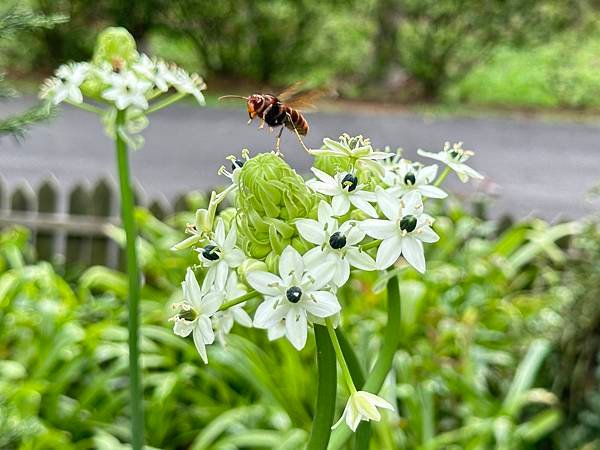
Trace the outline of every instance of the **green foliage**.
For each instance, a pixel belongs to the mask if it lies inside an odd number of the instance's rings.
[[[401,350],[396,356],[394,373],[383,387],[387,399],[395,399],[401,416],[389,415],[373,428],[374,448],[462,449],[531,448],[560,423],[562,403],[536,377],[553,338],[566,322],[555,312],[568,304],[559,274],[577,259],[578,250],[566,259],[554,241],[579,230],[571,224],[551,227],[540,221],[518,224],[499,234],[495,224],[470,217],[457,205],[452,205],[435,224],[443,243],[427,256],[431,266],[424,277],[411,270],[401,271]],[[127,422],[126,275],[101,267],[88,268],[73,286],[64,281],[49,264],[33,261],[25,230],[6,230],[0,238],[0,425],[6,448],[115,448],[129,440]],[[144,371],[147,441],[151,447],[208,449],[245,448],[297,449],[307,441],[314,410],[315,382],[314,345],[298,353],[285,340],[269,343],[261,330],[235,329],[226,348],[215,345],[209,348],[211,365],[203,366],[191,341],[174,336],[167,321],[170,304],[180,299],[179,285],[184,268],[198,261],[194,251],[173,253],[168,249],[182,238],[178,229],[194,219],[192,214],[180,214],[163,223],[141,208],[136,214],[142,237],[138,243],[145,279],[142,297],[142,346]],[[387,280],[366,273],[339,293],[349,313],[344,324],[349,338],[356,346],[360,365],[367,368],[381,343],[376,337],[384,322],[382,289]],[[122,230],[114,228],[109,233],[118,242],[123,242]],[[595,403],[589,402],[587,417],[594,417]],[[201,197],[189,209],[203,206]]]

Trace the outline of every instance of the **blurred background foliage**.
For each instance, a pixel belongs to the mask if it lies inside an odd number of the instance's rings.
[[[108,25],[117,24],[127,27],[147,51],[173,59],[187,68],[204,74],[213,90],[243,90],[240,86],[280,89],[300,78],[310,85],[334,87],[344,97],[408,102],[423,101],[465,102],[482,105],[553,108],[596,108],[600,106],[599,31],[600,3],[596,0],[490,0],[483,3],[475,0],[300,0],[226,0],[215,2],[204,0],[27,0],[18,3],[36,13],[69,16],[69,23],[22,34],[2,46],[0,60],[11,76],[38,79],[62,62],[89,59],[96,32]]]
[[[428,254],[429,267],[425,276],[408,269],[401,272],[402,344],[382,394],[397,405],[399,415],[389,414],[374,427],[372,449],[595,449],[599,443],[600,399],[598,389],[600,346],[598,294],[600,283],[600,233],[596,223],[567,223],[551,226],[539,219],[513,224],[476,218],[456,200],[441,210],[435,226],[442,239]],[[127,414],[126,275],[99,265],[72,277],[63,267],[36,260],[25,229],[5,229],[0,237],[0,448],[116,449],[128,440]],[[141,208],[136,215],[143,236],[139,243],[144,274],[142,339],[147,435],[150,448],[183,449],[293,449],[302,447],[310,427],[315,390],[314,347],[298,353],[284,340],[269,343],[263,331],[237,327],[225,347],[214,345],[209,348],[210,366],[202,365],[191,342],[174,336],[167,321],[172,303],[180,299],[179,283],[186,267],[196,261],[192,252],[173,253],[168,248],[180,239],[184,223],[194,220],[191,213],[180,213],[162,222]],[[355,276],[340,294],[345,310],[344,326],[365,368],[372,364],[385,318],[382,307],[384,282],[375,273]],[[119,242],[121,230],[112,227],[108,233]]]

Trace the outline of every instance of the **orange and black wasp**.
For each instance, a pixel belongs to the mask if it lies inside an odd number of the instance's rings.
[[[309,109],[314,109],[313,103],[327,92],[320,90],[306,91],[302,90],[303,83],[299,82],[294,84],[277,96],[270,94],[253,94],[247,97],[235,95],[225,95],[218,99],[237,98],[246,100],[249,117],[248,123],[251,123],[253,119],[257,117],[261,120],[261,124],[259,128],[264,128],[265,124],[269,126],[270,130],[280,127],[276,142],[276,151],[279,155],[281,137],[284,128],[287,128],[295,133],[302,147],[308,152],[308,149],[303,142],[301,136],[306,136],[309,130],[309,126],[308,122],[301,111],[305,111]]]

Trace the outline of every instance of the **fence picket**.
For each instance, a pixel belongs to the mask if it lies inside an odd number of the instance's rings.
[[[111,182],[106,179],[102,179],[92,188],[91,199],[91,214],[99,217],[110,217],[116,204],[116,193]],[[100,235],[92,236],[91,245],[91,263],[95,265],[106,265],[110,267],[116,267],[116,255],[117,249],[113,242],[105,236]]]
[[[66,264],[78,263],[82,266],[87,265],[90,259],[90,251],[91,245],[90,238],[85,236],[69,234],[67,238],[66,253]],[[88,189],[82,185],[77,185],[69,196],[68,209],[69,214],[76,215],[82,215],[89,213],[90,199],[90,195]]]
[[[43,213],[53,213],[57,211],[58,201],[58,184],[55,179],[50,178],[41,184],[38,190],[38,212]],[[56,233],[49,230],[38,230],[37,232],[36,245],[37,257],[42,260],[51,261],[56,254],[55,247],[55,239]]]

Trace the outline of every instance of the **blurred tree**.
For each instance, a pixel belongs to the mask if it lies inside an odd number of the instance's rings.
[[[56,24],[66,21],[65,16],[47,16],[35,14],[25,9],[17,7],[16,4],[12,4],[0,11],[0,41],[15,37],[20,31],[42,28],[46,29],[51,28]],[[19,137],[23,135],[29,126],[38,122],[46,120],[51,117],[53,113],[53,109],[49,104],[43,103],[35,106],[26,111],[22,114],[2,119],[0,119],[0,137],[7,134]],[[4,74],[0,72],[0,99],[10,98],[17,95],[16,91],[6,83]]]

